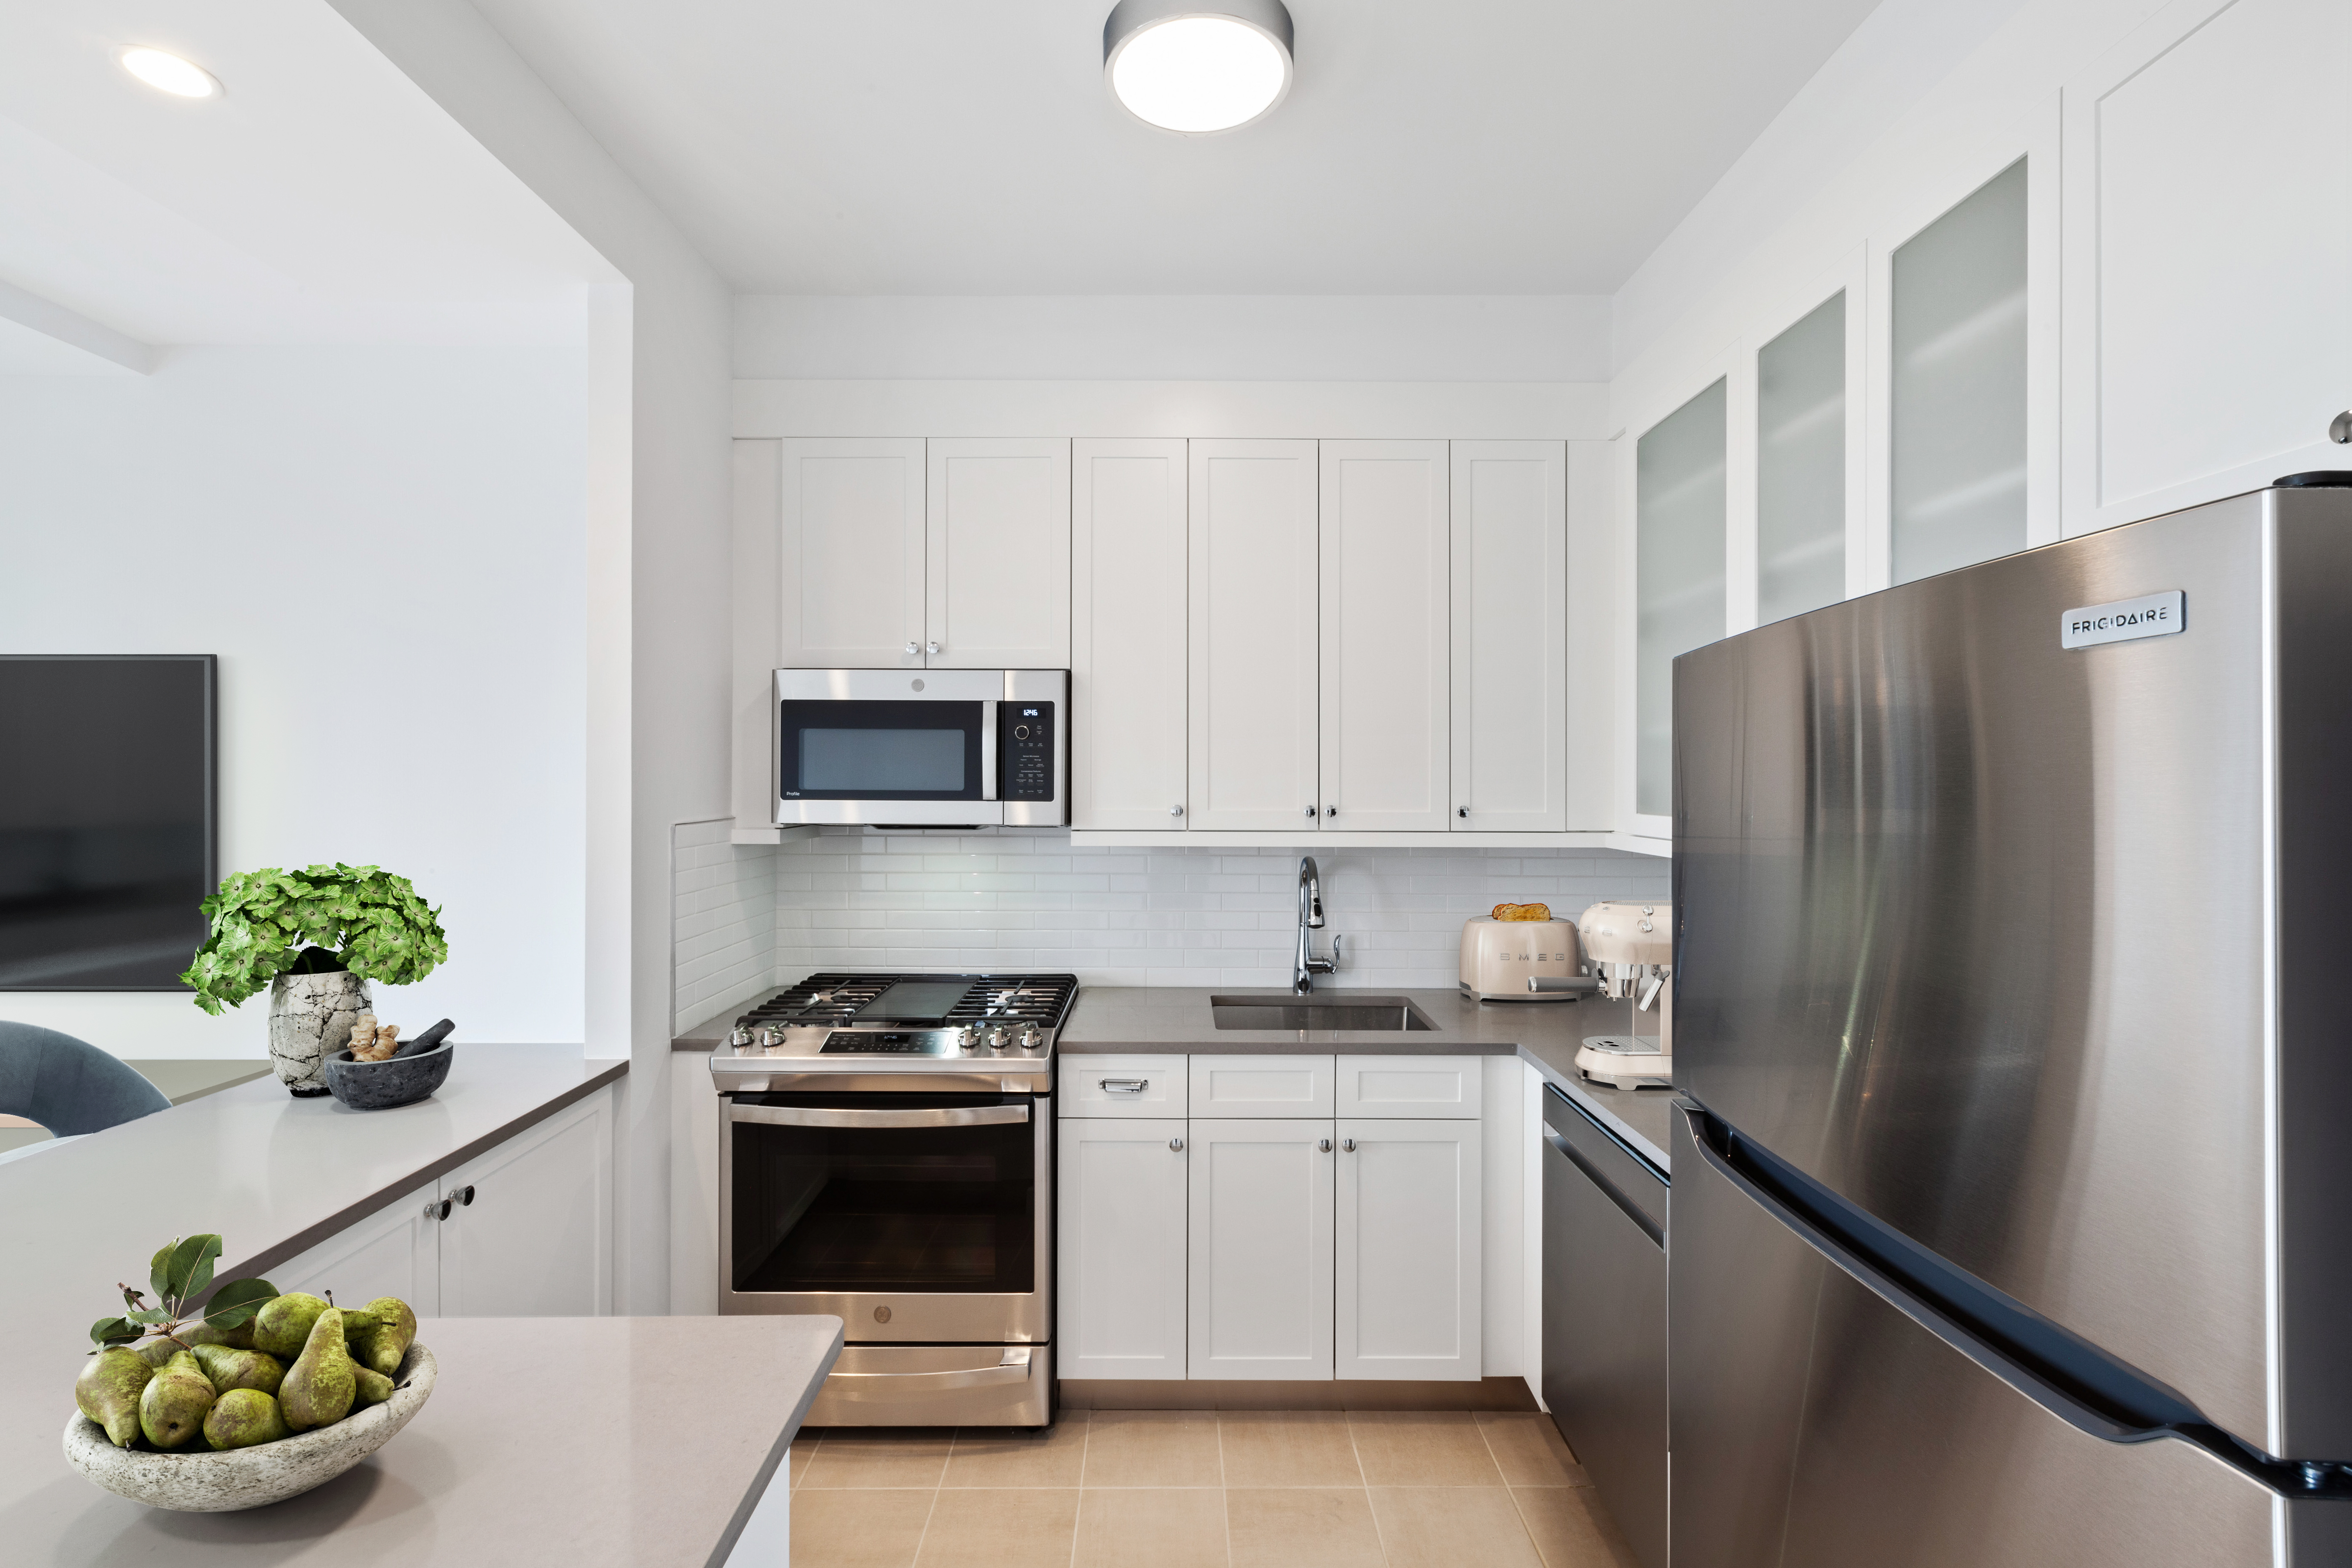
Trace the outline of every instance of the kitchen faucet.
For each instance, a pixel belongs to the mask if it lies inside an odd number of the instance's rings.
[[[1306,995],[1313,991],[1313,975],[1336,973],[1340,958],[1340,937],[1335,932],[1328,960],[1312,957],[1310,930],[1321,930],[1325,923],[1317,863],[1311,857],[1301,857],[1297,887],[1297,924],[1292,983],[1293,993]]]

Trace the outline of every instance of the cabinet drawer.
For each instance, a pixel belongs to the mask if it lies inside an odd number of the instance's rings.
[[[1191,1116],[1220,1118],[1255,1117],[1292,1118],[1333,1116],[1335,1102],[1335,1058],[1331,1056],[1246,1056],[1195,1055],[1190,1058]]]
[[[1062,1118],[1183,1118],[1188,1115],[1186,1058],[1180,1055],[1131,1056],[1089,1055],[1064,1058],[1059,1069],[1061,1100],[1056,1112]]]
[[[1435,1119],[1478,1119],[1482,1113],[1484,1058],[1476,1056],[1341,1056],[1337,1058],[1337,1115],[1353,1117]]]

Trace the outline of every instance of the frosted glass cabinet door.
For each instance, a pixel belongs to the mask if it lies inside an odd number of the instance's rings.
[[[2027,542],[2027,162],[2021,158],[1895,251],[1892,260],[1891,499],[1893,581],[1908,582],[2023,549]]]
[[[1665,816],[1672,809],[1672,659],[1726,634],[1726,384],[1720,379],[1643,434],[1636,452],[1635,812]]]
[[[1843,289],[1760,349],[1757,364],[1759,624],[1766,624],[1823,606],[1845,596],[1845,295]]]

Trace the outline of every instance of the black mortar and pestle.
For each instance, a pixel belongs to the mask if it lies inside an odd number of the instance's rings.
[[[455,1024],[446,1017],[411,1039],[401,1041],[394,1055],[379,1062],[358,1061],[347,1048],[326,1058],[322,1068],[329,1090],[339,1101],[354,1110],[389,1109],[414,1103],[432,1096],[445,1081],[452,1065],[454,1047],[448,1039]]]

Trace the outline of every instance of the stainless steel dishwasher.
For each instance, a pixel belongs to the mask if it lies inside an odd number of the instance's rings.
[[[1547,1086],[1544,1100],[1542,1393],[1553,1419],[1588,1473],[1644,1568],[1667,1568],[1668,1499],[1666,1266],[1667,1175],[1559,1090]]]

